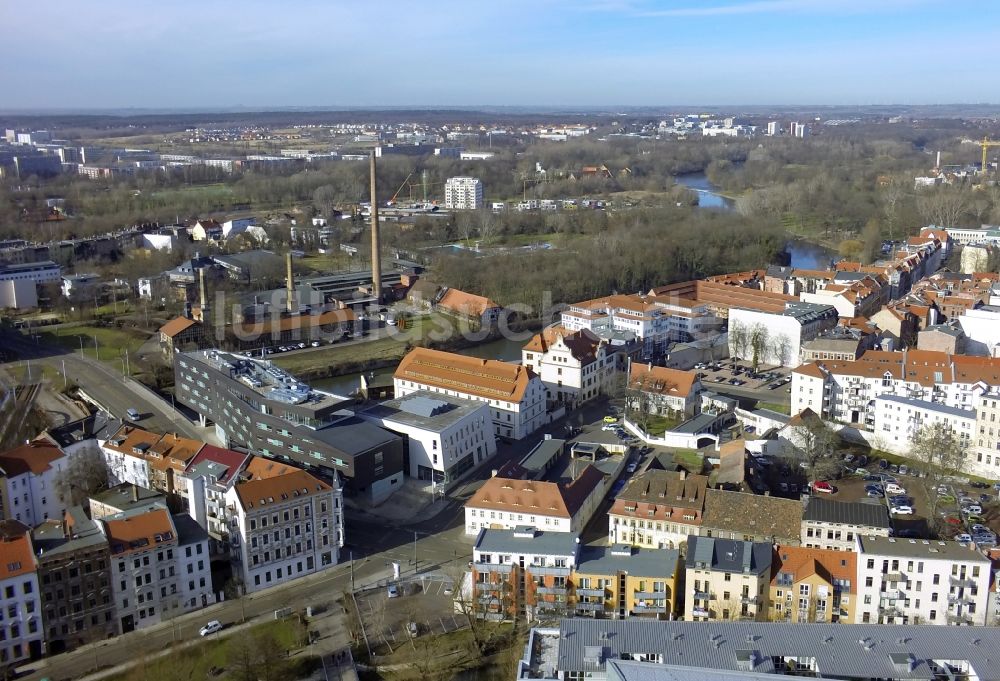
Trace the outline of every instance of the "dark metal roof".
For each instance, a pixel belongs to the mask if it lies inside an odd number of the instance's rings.
[[[890,527],[888,512],[884,504],[874,504],[855,502],[841,502],[819,497],[809,497],[807,501],[803,516],[804,521],[823,522],[886,529]]]

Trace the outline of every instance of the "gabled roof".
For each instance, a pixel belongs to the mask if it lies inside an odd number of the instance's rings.
[[[185,475],[212,475],[222,484],[228,483],[231,478],[238,473],[251,457],[250,454],[222,448],[206,443],[201,449],[189,462],[185,470]]]
[[[697,378],[694,372],[632,362],[630,366],[629,388],[644,392],[668,396],[683,397],[690,396]]]
[[[779,573],[791,574],[793,582],[797,582],[816,573],[832,585],[836,579],[844,592],[857,593],[857,556],[856,552],[813,548],[786,546],[778,546],[773,550],[771,576],[772,585],[777,582]]]
[[[691,535],[687,541],[686,564],[687,569],[699,569],[746,574],[770,573],[772,545],[767,542],[755,542]]]
[[[488,310],[501,307],[497,303],[485,297],[464,292],[450,287],[437,303],[438,307],[460,314],[470,316],[480,316]]]
[[[801,535],[802,503],[798,500],[733,491],[708,489],[706,494],[703,526],[740,536],[744,535],[774,538],[776,542],[799,543]]]
[[[27,526],[15,520],[2,520],[0,524],[0,581],[36,572],[35,558],[31,539],[30,530]]]
[[[394,378],[491,399],[509,402],[521,402],[529,383],[536,375],[520,365],[493,360],[488,360],[418,347],[405,356],[394,373]]]
[[[159,333],[171,338],[175,337],[184,331],[194,326],[200,324],[196,321],[183,316],[179,316],[171,320],[159,328]]]
[[[159,544],[176,540],[175,528],[168,510],[160,506],[140,512],[109,517],[102,520],[111,548],[111,553],[115,555],[146,550]]]
[[[0,454],[0,472],[9,477],[13,477],[28,473],[40,475],[51,468],[51,464],[64,456],[61,449],[47,440],[35,440]]]
[[[332,487],[326,483],[316,478],[305,471],[296,469],[285,474],[272,477],[252,480],[238,483],[235,487],[236,494],[244,511],[251,511],[260,510],[274,504],[280,504],[292,498],[302,498],[330,491]]]
[[[531,338],[523,348],[524,351],[532,352],[547,353],[553,345],[561,341],[569,350],[572,356],[584,366],[596,360],[597,350],[601,343],[601,339],[588,329],[584,329],[574,332],[560,325],[556,325],[545,329]]]

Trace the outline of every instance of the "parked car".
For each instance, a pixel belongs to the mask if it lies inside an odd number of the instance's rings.
[[[410,637],[414,637],[418,636],[419,632],[419,628],[417,622],[410,621],[407,625],[407,630],[410,636]]]
[[[832,494],[837,492],[836,488],[827,482],[821,481],[817,481],[811,484],[814,492],[821,493]]]
[[[899,466],[899,474],[904,475],[908,474],[909,470],[907,465],[903,464]]]
[[[897,474],[901,471],[899,466],[895,464],[890,464],[889,469],[893,474]]]
[[[882,482],[882,476],[874,474],[869,474],[864,477],[864,482]]]
[[[974,481],[970,483],[971,487],[979,489],[987,489],[989,485],[985,482],[978,481]]]
[[[398,598],[400,594],[399,591],[398,586],[394,584],[390,584],[387,588],[387,598]]]
[[[878,465],[881,470],[885,470],[889,468],[889,465],[886,459],[880,459]]]
[[[867,466],[867,465],[869,461],[868,457],[864,455],[861,455],[858,459],[857,464],[862,467]]]
[[[881,490],[874,490],[868,489],[866,492],[867,497],[874,498],[879,498],[884,496]]]
[[[199,629],[199,636],[207,636],[220,631],[224,628],[222,624],[219,620],[212,620]]]
[[[638,466],[638,463],[634,462],[630,462],[632,463],[629,463],[626,469],[628,473],[633,473],[637,470]]]
[[[969,543],[973,541],[973,539],[971,535],[967,533],[962,533],[954,536],[954,541],[962,543]]]
[[[881,485],[875,484],[870,484],[865,486],[865,492],[874,492],[880,496],[884,495],[884,489]]]
[[[890,494],[906,494],[906,489],[893,482],[889,482],[885,487],[886,492]]]
[[[606,424],[613,424],[617,423],[618,419],[616,416],[610,415],[605,415],[607,416],[603,417],[603,422]]]
[[[602,426],[601,430],[610,432],[613,431],[617,431],[618,429],[617,425],[606,424]]]
[[[133,408],[126,409],[126,417],[131,421],[139,421],[141,418],[141,414],[137,409]]]
[[[962,512],[968,515],[982,515],[982,510],[981,506],[975,504],[963,507]]]
[[[990,495],[986,494],[982,494],[979,498],[980,503],[985,504],[990,503],[994,500],[993,499]]]
[[[911,515],[915,512],[911,506],[894,506],[890,508],[890,513],[897,515]]]

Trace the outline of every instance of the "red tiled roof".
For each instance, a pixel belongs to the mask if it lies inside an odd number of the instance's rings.
[[[0,580],[18,577],[34,572],[36,568],[35,559],[29,528],[25,525],[15,520],[2,520],[0,524]]]
[[[53,462],[63,457],[64,453],[58,446],[46,440],[35,440],[0,454],[0,468],[6,476],[12,477],[28,473],[39,475],[50,469]]]
[[[113,555],[145,550],[152,546],[177,539],[176,538],[173,522],[168,511],[162,508],[153,508],[145,512],[127,516],[123,518],[107,518],[103,520]]]
[[[267,478],[262,478],[239,483],[234,488],[244,511],[259,510],[273,504],[279,504],[292,498],[300,498],[332,490],[331,486],[302,470],[296,469],[285,474]]]

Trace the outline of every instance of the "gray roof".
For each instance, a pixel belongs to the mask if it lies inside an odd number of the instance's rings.
[[[774,681],[774,671],[749,672],[745,671],[718,670],[626,660],[609,660],[606,669],[608,681]]]
[[[552,438],[554,439],[544,439],[520,461],[520,465],[531,474],[536,474],[545,470],[553,459],[558,457],[562,454],[565,444],[565,440]]]
[[[770,571],[772,555],[772,544],[763,542],[755,542],[707,537],[689,536],[686,557],[686,568],[691,569],[708,569],[713,571],[752,574],[759,574]]]
[[[837,318],[838,314],[835,307],[827,304],[811,303],[799,301],[787,302],[783,315],[793,317],[802,324],[809,323],[825,317],[830,317]]]
[[[880,395],[874,399],[881,400],[915,408],[925,409],[947,415],[972,419],[976,419],[976,412],[972,409],[967,410],[949,406],[934,402],[893,395]]]
[[[474,548],[480,552],[564,556],[575,556],[578,548],[577,537],[571,533],[535,530],[529,527],[519,527],[512,530],[486,529],[481,530]],[[515,536],[529,533],[534,530],[534,536]]]
[[[610,547],[582,547],[577,563],[577,572],[583,574],[610,575],[620,572],[626,572],[629,576],[653,578],[658,577],[670,577],[674,575],[679,563],[679,551],[675,549],[648,549],[617,545]]]
[[[884,504],[873,504],[854,502],[841,502],[816,496],[812,496],[807,498],[803,516],[804,521],[824,522],[886,529],[890,527],[890,522],[888,512]]]
[[[756,416],[779,422],[785,424],[787,424],[791,418],[789,415],[780,413],[769,409],[754,409],[749,411]]]
[[[602,670],[608,660],[618,658],[624,653],[661,655],[665,664],[719,670],[758,672],[772,672],[774,657],[814,658],[818,677],[844,679],[931,679],[935,677],[927,661],[968,661],[979,681],[1000,681],[1000,628],[909,625],[840,624],[801,624],[742,621],[704,622],[660,621],[647,619],[599,620],[580,618],[561,620],[559,630],[557,665],[561,672]]]
[[[989,564],[990,560],[977,550],[975,550],[974,545],[950,541],[861,536],[859,539],[862,553],[903,557],[911,557],[938,560],[954,560],[968,562],[983,562]]]
[[[89,518],[80,506],[70,507],[66,512],[72,520],[74,536],[69,538],[64,535],[62,523],[58,520],[51,519],[40,524],[32,530],[32,541],[34,550],[38,553],[40,562],[44,562],[45,557],[58,556],[65,553],[107,544],[107,539],[95,522]]]
[[[178,543],[180,546],[208,541],[208,532],[202,527],[188,514],[173,514],[172,519],[174,523],[178,538]]]
[[[334,423],[324,428],[308,431],[309,436],[318,439],[348,455],[357,455],[397,440],[398,436],[361,419],[356,417],[352,417]]]
[[[695,434],[709,432],[711,428],[719,417],[718,415],[705,412],[702,412],[687,420],[675,427],[672,432]]]
[[[129,483],[122,483],[107,490],[91,495],[90,499],[115,509],[120,512],[132,509],[141,508],[158,504],[165,505],[165,497],[161,492]]]
[[[74,421],[48,429],[45,433],[48,437],[61,447],[66,447],[88,439],[103,439],[120,429],[122,421],[110,417],[101,410],[95,413]]]
[[[402,397],[381,403],[366,410],[363,415],[429,430],[441,431],[485,406],[484,402],[448,396],[421,390]]]
[[[963,331],[961,330],[945,324],[937,324],[925,328],[919,333],[938,332],[957,338],[958,338],[964,335]]]

